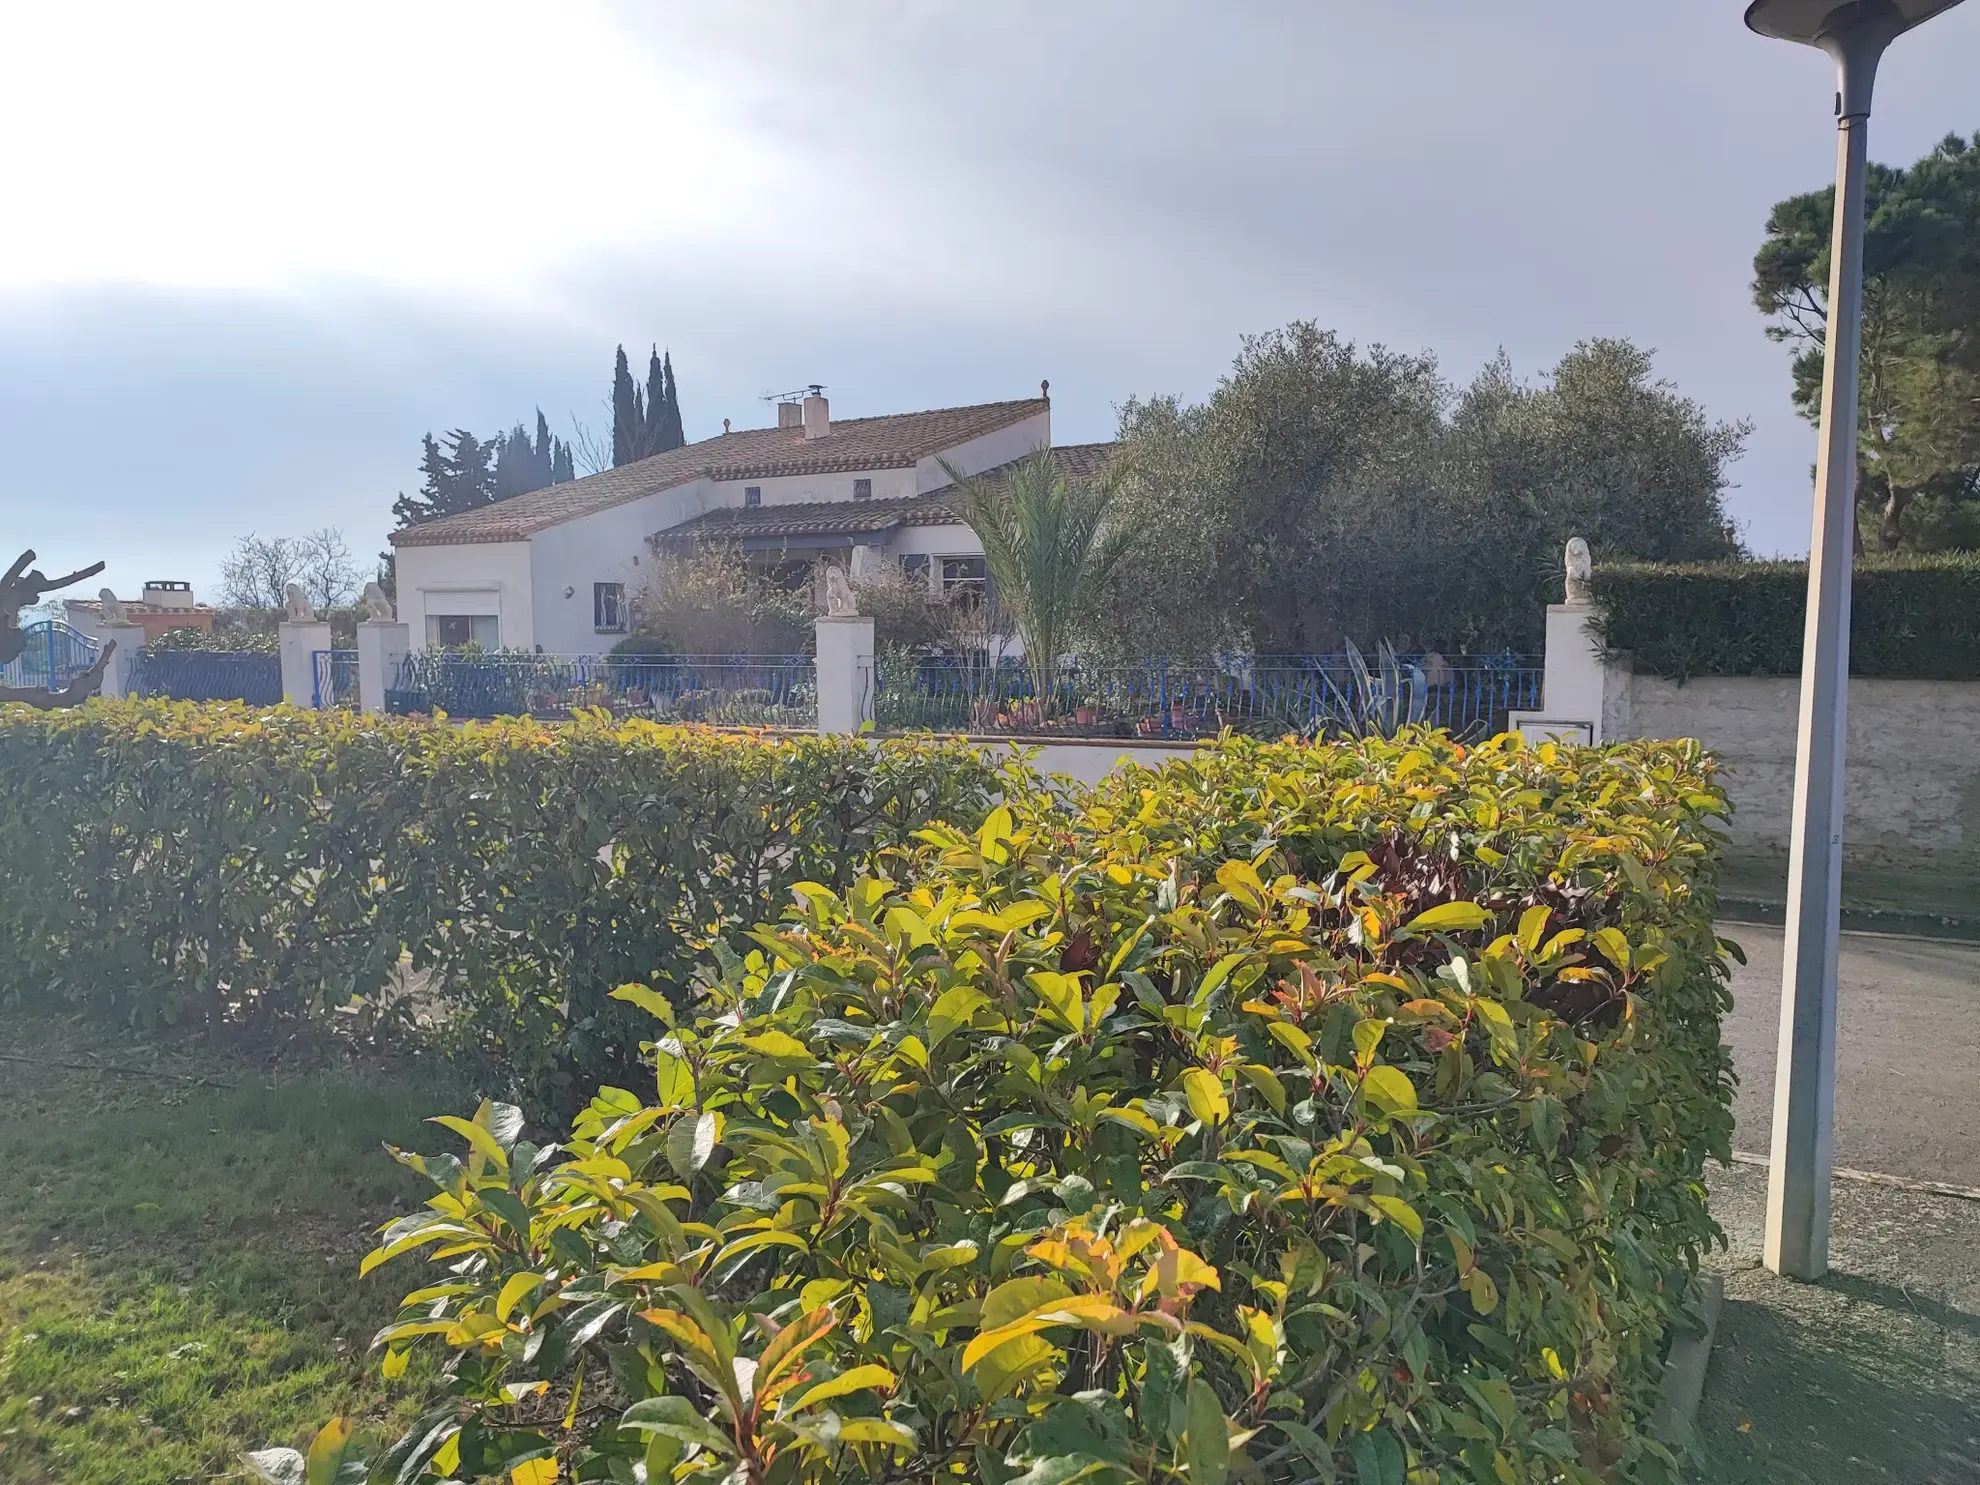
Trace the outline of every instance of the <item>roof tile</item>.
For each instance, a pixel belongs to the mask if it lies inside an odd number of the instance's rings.
[[[722,481],[910,467],[920,460],[1045,411],[1050,403],[1038,398],[857,419],[836,420],[825,438],[806,440],[802,428],[763,428],[730,433],[609,470],[391,533],[394,547],[515,541],[564,522],[627,503],[706,477]]]
[[[841,500],[717,509],[654,534],[652,541],[677,548],[701,540],[741,540],[819,536],[862,535],[916,525],[960,524],[965,521],[963,496],[952,483],[926,493],[873,500]],[[1114,453],[1115,443],[1057,446],[1053,451],[1057,471],[1068,478],[1088,478]],[[1020,460],[986,471],[984,477],[995,483],[1007,478]]]

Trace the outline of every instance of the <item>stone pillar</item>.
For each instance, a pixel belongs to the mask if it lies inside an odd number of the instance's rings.
[[[106,669],[99,694],[107,698],[120,698],[131,694],[140,650],[147,640],[146,630],[140,625],[126,623],[98,624],[94,637],[101,643],[115,642],[116,648]]]
[[[279,625],[280,667],[285,704],[307,709],[317,707],[315,653],[332,649],[332,632],[329,623],[313,621],[304,623],[284,622]]]
[[[402,663],[410,650],[409,625],[394,621],[362,621],[357,626],[358,686],[361,712],[378,713],[384,711],[386,690],[393,687]]]
[[[869,615],[825,616],[816,621],[816,667],[819,732],[824,735],[856,733],[874,717],[875,653],[874,619]]]

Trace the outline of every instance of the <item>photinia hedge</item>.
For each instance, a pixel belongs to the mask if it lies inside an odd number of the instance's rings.
[[[363,1267],[433,1260],[378,1343],[389,1376],[420,1346],[445,1352],[446,1394],[369,1468],[371,1480],[797,1482],[1377,1482],[1675,1480],[1678,1461],[1647,1432],[1665,1335],[1692,1297],[1699,1252],[1716,1237],[1701,1182],[1707,1158],[1730,1156],[1725,963],[1712,921],[1722,792],[1693,744],[1535,749],[1508,735],[1474,749],[1425,732],[1343,746],[1231,742],[1155,773],[1131,769],[1073,798],[1011,785],[980,826],[928,823],[914,850],[843,886],[799,882],[786,915],[708,961],[691,1004],[633,982],[615,996],[651,1014],[650,1081],[599,1092],[560,1145],[534,1142],[514,1108],[440,1121],[463,1142],[459,1154],[397,1154],[436,1188],[428,1205],[391,1223]],[[341,1422],[319,1442],[328,1473],[352,1448]],[[302,1461],[278,1450],[261,1459],[271,1479]]]
[[[421,1016],[461,1047],[484,1055],[529,1102],[580,1105],[600,1079],[636,1070],[638,1019],[606,996],[629,978],[683,986],[703,940],[771,915],[798,880],[846,884],[932,819],[980,821],[1000,783],[980,754],[951,744],[730,734],[589,716],[551,727],[526,720],[475,724],[211,704],[97,701],[71,712],[0,708],[0,857],[9,865],[0,926],[14,996],[77,1004],[143,1024],[205,1022],[219,1026],[362,1004],[367,1016]]]

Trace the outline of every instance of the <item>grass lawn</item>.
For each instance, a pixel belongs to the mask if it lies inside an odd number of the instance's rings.
[[[12,1485],[131,1485],[244,1477],[239,1452],[269,1443],[301,1443],[336,1411],[364,1418],[380,1429],[417,1408],[422,1378],[383,1383],[366,1351],[371,1334],[389,1319],[404,1276],[387,1271],[359,1284],[355,1267],[378,1221],[419,1200],[418,1185],[380,1150],[382,1140],[422,1147],[439,1135],[422,1118],[472,1108],[472,1097],[443,1068],[362,1065],[325,1047],[219,1054],[192,1042],[166,1047],[7,1012],[0,1020],[0,1368],[0,1480]]]

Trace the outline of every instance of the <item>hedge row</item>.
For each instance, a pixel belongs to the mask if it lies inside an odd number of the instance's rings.
[[[345,1007],[360,996],[367,1014],[422,1018],[492,1059],[535,1101],[632,1067],[635,1023],[606,993],[631,978],[679,986],[709,932],[775,913],[794,881],[848,882],[933,819],[974,821],[989,807],[997,776],[977,752],[949,745],[728,735],[590,718],[551,728],[526,721],[460,726],[406,719],[153,701],[94,704],[66,713],[0,707],[0,859],[8,864],[0,920],[11,993],[81,1003],[142,1024],[240,1021]]]
[[[1598,614],[1594,627],[1606,651],[1625,653],[1635,672],[1681,680],[1700,675],[1800,675],[1808,572],[1802,562],[1744,562],[1702,565],[1597,567],[1593,582]],[[1851,674],[1895,679],[1980,680],[1980,553],[1950,553],[1899,557],[1859,557],[1852,586]]]
[[[484,1104],[459,1155],[399,1156],[439,1188],[430,1204],[389,1225],[365,1269],[418,1252],[442,1259],[379,1340],[389,1376],[420,1346],[446,1351],[449,1395],[374,1466],[371,1478],[836,1482],[1454,1482],[1672,1481],[1677,1461],[1648,1433],[1664,1335],[1693,1292],[1699,1251],[1715,1237],[1701,1180],[1707,1157],[1730,1155],[1726,966],[1712,925],[1720,791],[1695,744],[1568,749],[1502,737],[1474,750],[1425,732],[1347,746],[1229,743],[1155,773],[1131,770],[1072,800],[1022,788],[980,824],[935,824],[880,872],[838,888],[806,883],[748,956],[710,963],[691,1010],[635,984],[618,994],[658,1016],[647,1095],[604,1089],[558,1148],[530,1144],[515,1110]],[[326,1475],[348,1440],[336,1425],[320,1441]]]

